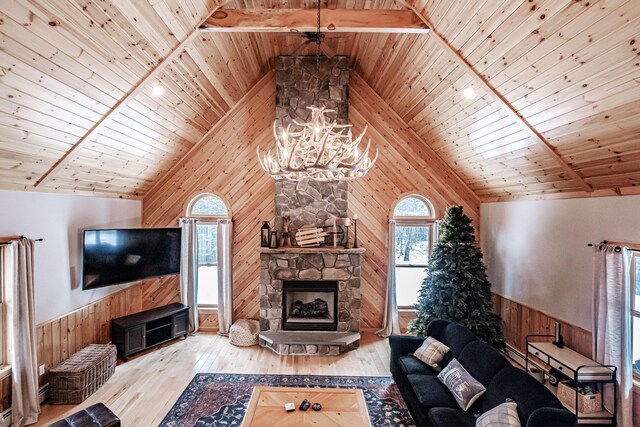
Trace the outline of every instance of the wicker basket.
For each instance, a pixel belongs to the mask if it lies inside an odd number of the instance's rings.
[[[578,393],[578,411],[581,413],[588,414],[598,412],[602,410],[602,395],[599,391],[592,394],[584,394]],[[575,407],[576,399],[576,389],[568,385],[568,381],[563,381],[558,384],[557,395],[558,399],[563,403],[573,408]]]
[[[91,344],[73,355],[49,371],[49,402],[53,404],[78,404],[85,400],[107,381],[114,373],[117,359],[116,346],[107,344]]]

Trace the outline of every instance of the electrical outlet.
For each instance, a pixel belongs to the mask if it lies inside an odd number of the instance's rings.
[[[45,370],[46,366],[47,365],[43,364],[39,366],[39,375],[41,376],[45,374]]]

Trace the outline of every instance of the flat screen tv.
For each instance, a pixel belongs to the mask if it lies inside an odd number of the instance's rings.
[[[144,228],[84,230],[83,242],[82,281],[83,290],[131,282],[142,279],[176,274],[180,272],[181,229],[177,227],[170,228]]]

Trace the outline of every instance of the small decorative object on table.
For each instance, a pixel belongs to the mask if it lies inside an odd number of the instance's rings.
[[[316,227],[300,228],[296,234],[296,241],[298,245],[302,247],[319,246],[324,241],[327,234],[320,228]]]
[[[555,322],[555,339],[552,343],[559,348],[563,348],[564,346],[563,337],[561,334],[561,323],[559,322]]]
[[[357,214],[354,214],[353,218],[354,226],[354,241],[353,248],[358,248],[357,233],[357,223],[358,219]]]
[[[291,412],[295,411],[295,407],[294,403],[285,403],[285,408],[286,412]]]
[[[271,234],[269,241],[269,248],[275,249],[278,248],[278,238],[277,231],[272,231]]]
[[[263,221],[263,224],[261,228],[261,247],[269,247],[270,233],[271,230],[269,221]]]
[[[345,242],[344,249],[349,249],[349,234],[348,232],[350,224],[350,218],[344,218],[343,221],[343,225],[344,225],[346,229],[345,234]]]
[[[288,216],[283,216],[282,218],[283,230],[280,240],[280,246],[283,247],[291,247],[292,245],[291,238],[291,234],[289,230],[289,225],[290,217]]]

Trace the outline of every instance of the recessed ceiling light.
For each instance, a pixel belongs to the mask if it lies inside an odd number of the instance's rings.
[[[155,85],[152,89],[152,94],[154,97],[158,97],[162,95],[164,92],[164,87],[158,84],[159,85]]]
[[[468,99],[474,99],[476,98],[476,94],[475,90],[471,87],[468,87],[463,90],[463,96]]]

